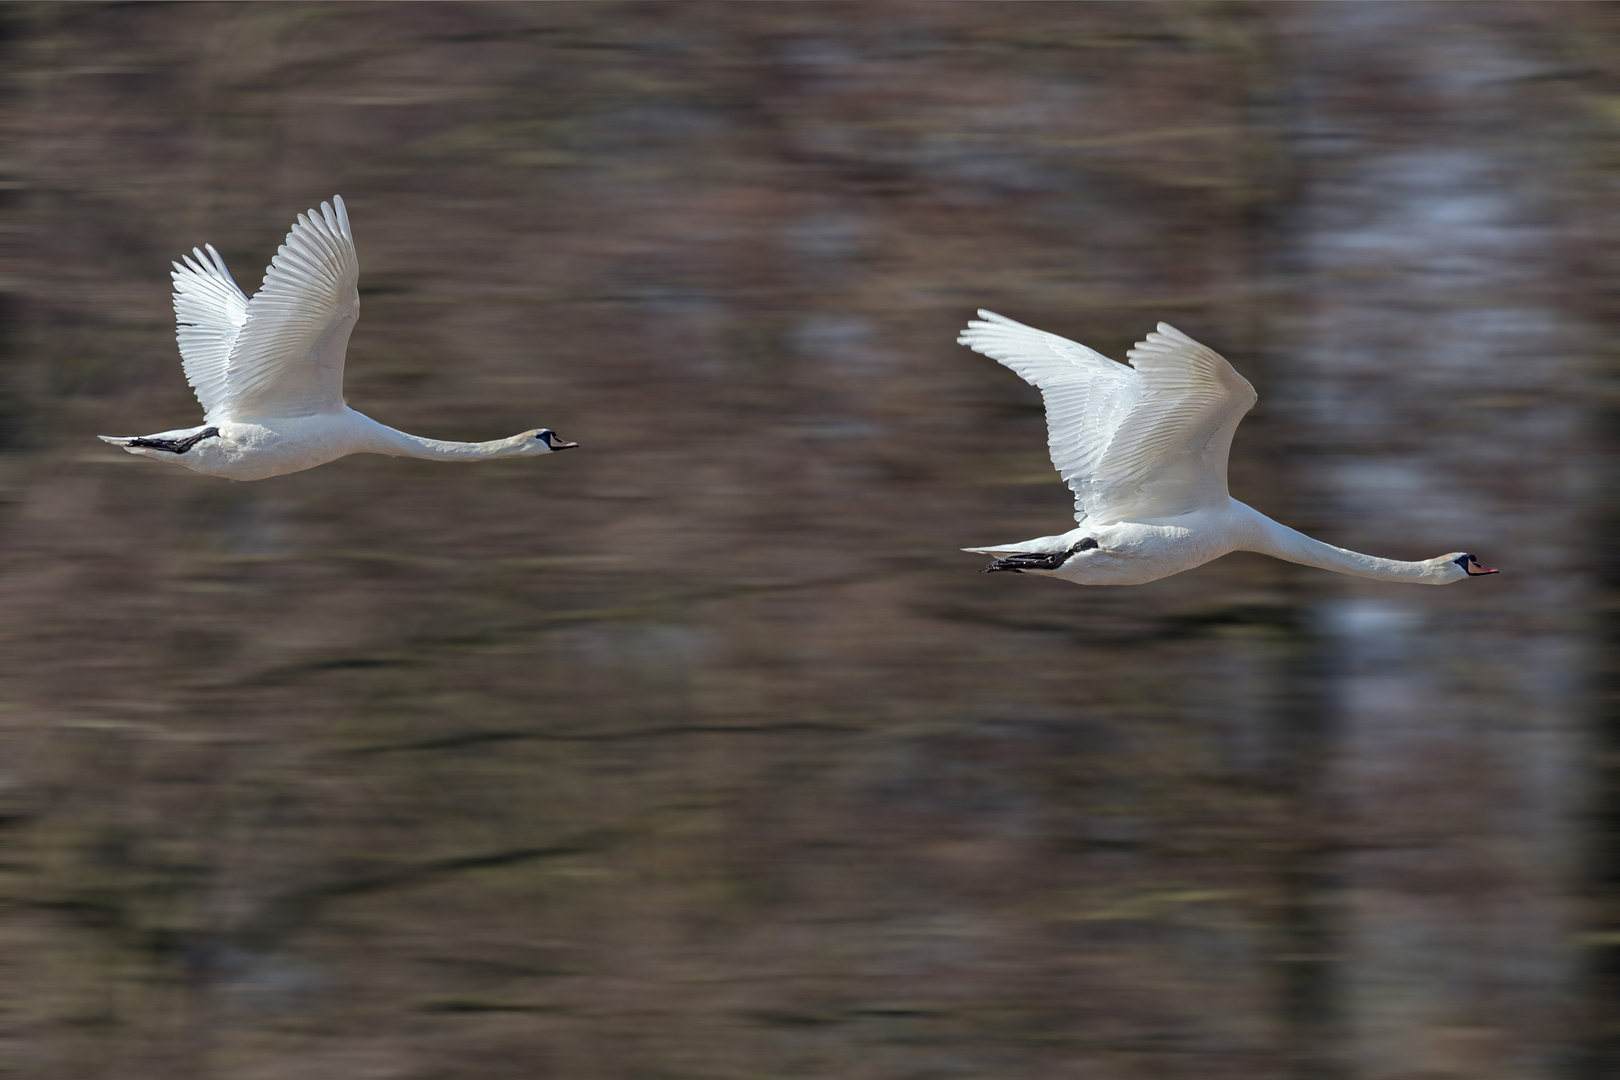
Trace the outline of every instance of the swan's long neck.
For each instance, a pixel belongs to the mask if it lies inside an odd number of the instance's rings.
[[[1442,584],[1449,580],[1444,568],[1433,560],[1414,562],[1387,559],[1351,551],[1316,540],[1273,520],[1234,499],[1233,504],[1243,521],[1243,539],[1236,548],[1265,554],[1283,560],[1367,579],[1434,584]]]
[[[406,456],[424,459],[452,461],[463,460],[481,460],[522,455],[530,449],[531,436],[523,434],[504,439],[481,442],[464,442],[437,440],[414,435],[371,421],[374,426],[372,436],[375,452],[391,456]]]

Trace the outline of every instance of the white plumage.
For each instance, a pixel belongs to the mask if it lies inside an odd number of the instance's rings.
[[[1169,576],[1236,550],[1247,550],[1360,577],[1437,584],[1493,573],[1463,551],[1419,562],[1382,559],[1323,544],[1276,522],[1229,497],[1226,466],[1235,429],[1258,398],[1253,388],[1223,357],[1163,322],[1128,354],[1129,368],[1074,342],[983,310],[957,341],[1000,362],[1040,389],[1046,406],[1051,459],[1074,493],[1077,528],[1063,534],[995,547],[963,549],[1002,557],[985,569],[1043,573],[1083,584],[1138,584]]]
[[[464,443],[425,439],[384,426],[347,407],[341,398],[347,342],[359,316],[358,260],[348,215],[341,196],[300,215],[267,269],[262,287],[251,300],[240,290],[215,248],[208,244],[173,264],[174,306],[184,373],[204,410],[204,425],[141,437],[100,437],[137,455],[165,458],[199,472],[239,480],[255,480],[309,468],[349,454],[366,452],[444,460],[466,460],[536,455],[574,447],[543,427],[492,442]]]

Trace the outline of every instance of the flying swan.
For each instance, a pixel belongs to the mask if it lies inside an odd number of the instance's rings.
[[[544,427],[495,441],[472,443],[434,440],[398,431],[347,407],[341,395],[346,346],[359,314],[358,259],[343,199],[338,197],[300,216],[267,269],[261,290],[249,301],[210,244],[173,264],[174,305],[183,370],[204,410],[204,425],[137,437],[99,437],[134,454],[171,461],[201,473],[240,481],[257,480],[308,469],[350,454],[369,453],[453,461],[535,456],[577,446]]]
[[[1223,357],[1163,322],[1128,354],[1129,368],[1079,344],[981,309],[957,341],[1001,363],[1041,390],[1045,405],[1052,461],[1075,494],[1077,528],[1063,534],[991,547],[962,549],[998,557],[982,571],[1034,572],[1088,585],[1143,584],[1187,570],[1236,550],[1250,551],[1361,578],[1438,585],[1498,572],[1480,565],[1473,554],[1458,552],[1416,562],[1383,559],[1328,545],[1280,524],[1228,496],[1227,458],[1237,424],[1258,398],[1253,388]]]

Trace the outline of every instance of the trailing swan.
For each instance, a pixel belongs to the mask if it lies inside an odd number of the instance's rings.
[[[1224,358],[1163,322],[1128,354],[1129,368],[1081,345],[981,309],[957,342],[995,359],[1041,390],[1046,408],[1051,459],[1075,495],[1077,528],[1059,535],[965,551],[998,556],[984,571],[1034,572],[1090,585],[1139,584],[1170,576],[1237,550],[1258,552],[1284,560],[1364,578],[1438,585],[1498,572],[1480,565],[1472,553],[1456,552],[1417,563],[1379,558],[1328,545],[1280,524],[1228,496],[1227,458],[1237,424],[1258,399],[1252,387]]]
[[[183,370],[205,412],[204,425],[137,437],[100,437],[132,453],[171,461],[201,473],[236,480],[256,480],[311,468],[350,454],[369,453],[453,461],[536,456],[577,446],[543,427],[504,439],[472,444],[428,439],[387,427],[346,406],[341,395],[347,341],[359,315],[358,260],[347,213],[340,196],[300,216],[267,269],[261,290],[249,301],[211,244],[173,264],[174,304]]]

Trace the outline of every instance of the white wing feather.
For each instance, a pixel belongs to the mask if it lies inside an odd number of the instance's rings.
[[[1228,499],[1227,470],[1230,445],[1239,422],[1258,399],[1255,390],[1223,357],[1167,324],[1159,323],[1156,330],[1127,354],[1140,379],[1140,399],[1112,437],[1096,471],[1089,508],[1093,517],[1109,520],[1175,517],[1203,507],[1222,504]]]
[[[300,216],[268,267],[262,287],[247,304],[245,321],[237,336],[224,371],[224,396],[209,420],[259,416],[303,416],[334,409],[342,404],[343,365],[349,336],[359,315],[358,262],[347,212],[340,196]]]
[[[1039,330],[985,310],[979,310],[980,320],[972,320],[958,338],[958,342],[1005,365],[1041,391],[1046,409],[1051,461],[1075,494],[1076,520],[1083,521],[1092,516],[1090,488],[1111,438],[1136,403],[1139,394],[1138,373],[1076,342]]]
[[[218,252],[208,244],[205,252],[196,248],[180,262],[173,263],[174,307],[177,324],[177,338],[186,377],[205,411],[205,420],[216,419],[228,397],[226,374],[228,361],[240,330],[246,320],[249,301],[230,274]]]
[[[1076,495],[1076,521],[1106,524],[1128,519],[1174,517],[1227,499],[1226,471],[1230,444],[1237,425],[1258,398],[1253,389],[1221,356],[1165,323],[1128,353],[1129,369],[1077,343],[982,310],[957,341],[1004,364],[1041,390],[1046,407],[1052,461]]]

